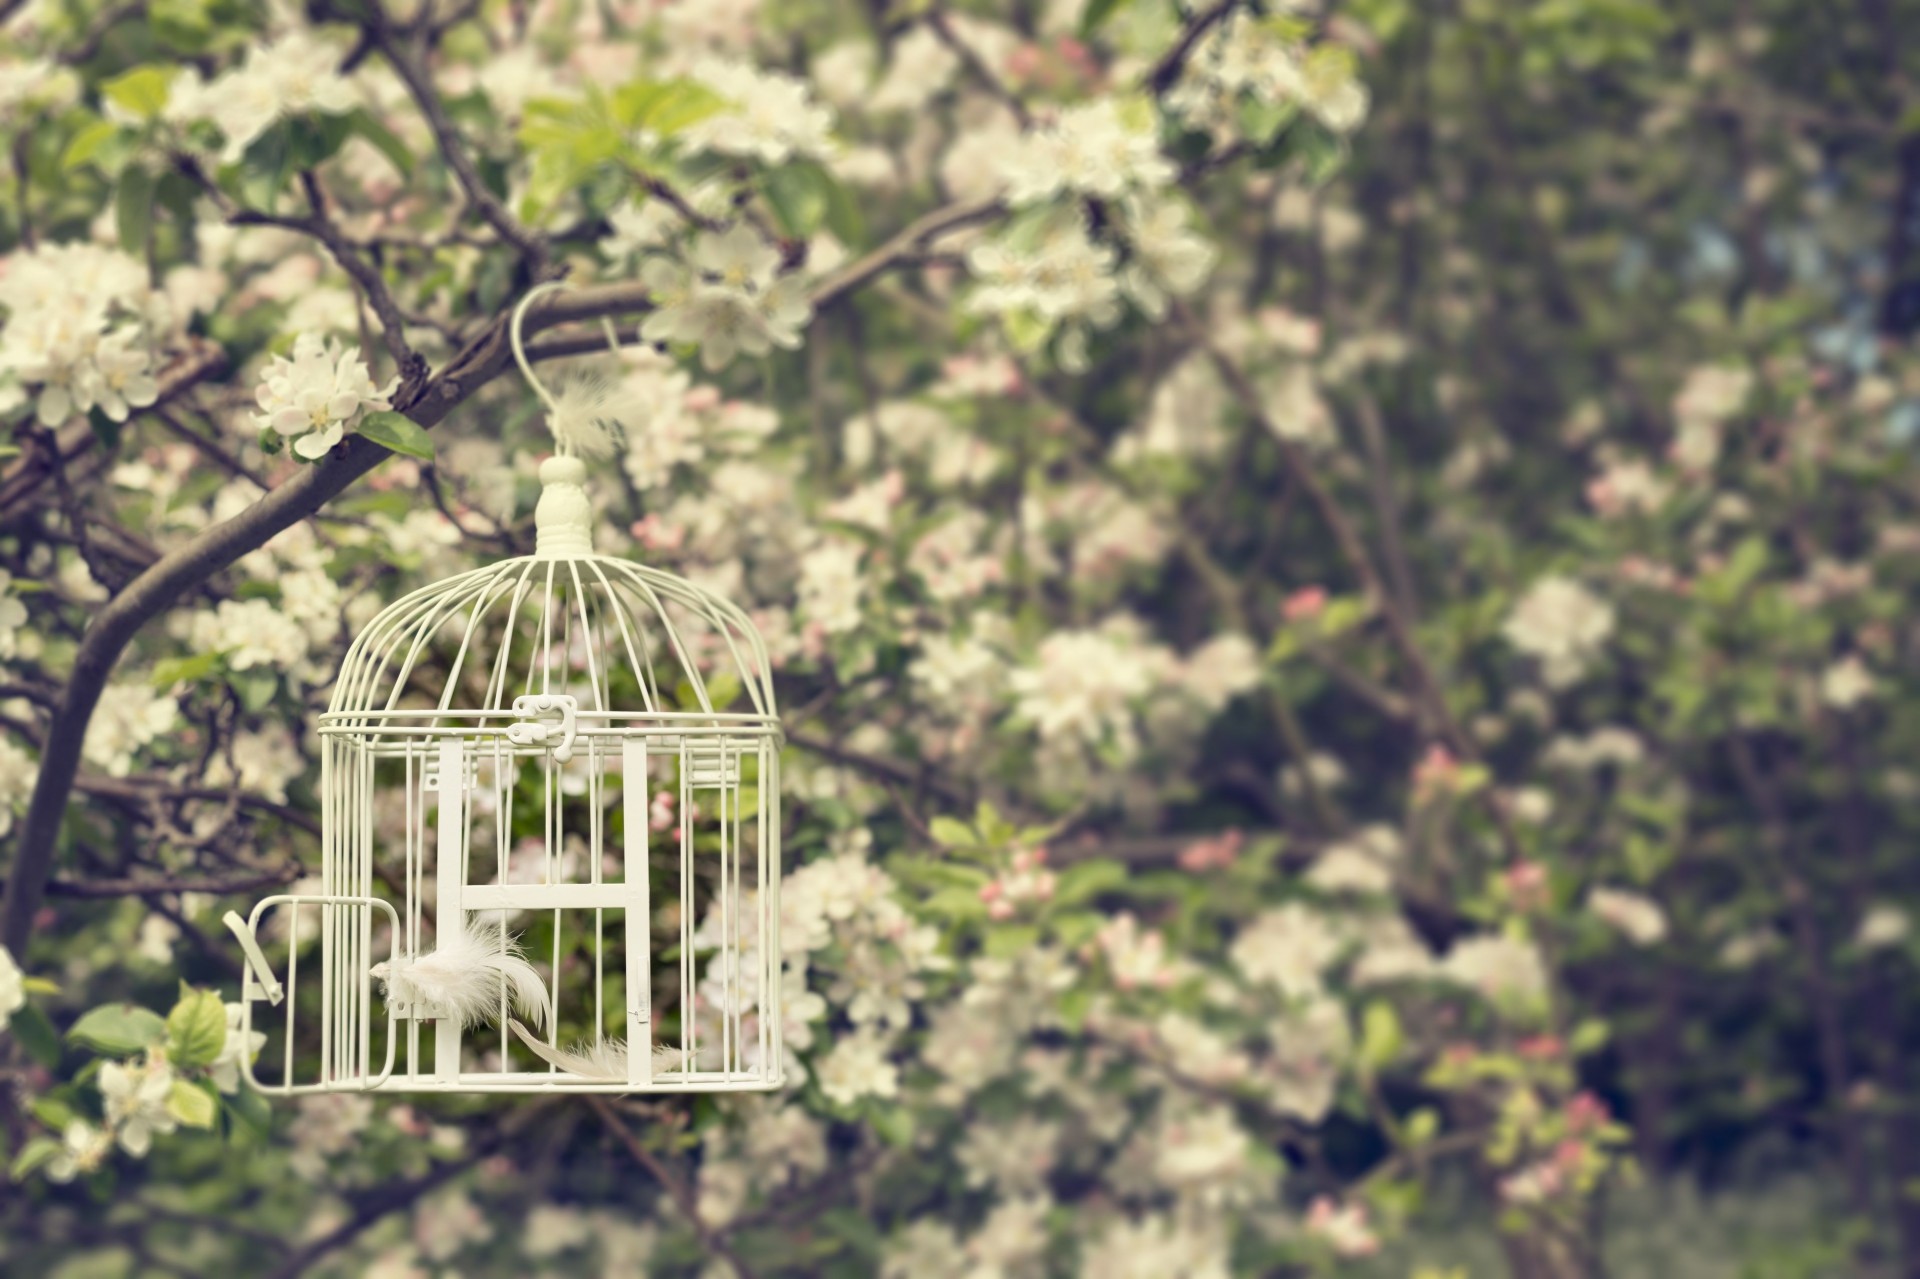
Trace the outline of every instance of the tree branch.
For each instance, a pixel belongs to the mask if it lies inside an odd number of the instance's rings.
[[[547,264],[548,250],[544,237],[517,222],[487,187],[469,155],[464,142],[453,125],[425,69],[400,45],[381,8],[375,3],[364,29],[405,85],[433,133],[440,152],[455,175],[470,205],[491,228],[526,259],[532,275],[538,278]]]
[[[225,880],[199,879],[51,880],[47,886],[48,895],[88,899],[110,898],[168,893],[198,893],[219,896],[285,885],[299,878],[300,872],[296,866]]]

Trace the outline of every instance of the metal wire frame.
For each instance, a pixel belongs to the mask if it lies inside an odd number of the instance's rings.
[[[295,1080],[294,1042],[300,1025],[298,945],[289,956],[283,1065],[278,1082],[248,1080],[264,1091],[760,1091],[781,1085],[779,728],[766,648],[751,622],[737,606],[670,574],[612,558],[535,555],[464,573],[385,608],[353,641],[321,724],[323,813],[321,967],[319,1066],[311,1083]],[[515,1070],[503,1016],[497,1069],[465,1069],[461,1027],[424,1010],[386,1005],[386,1068],[373,1072],[368,1054],[376,1003],[367,980],[375,906],[392,918],[392,963],[402,965],[429,952],[424,905],[434,898],[437,937],[473,911],[552,911],[550,996],[560,1012],[563,911],[593,911],[593,1023],[596,1044],[604,1033],[606,911],[625,911],[629,1055],[626,1081],[595,1080],[559,1070]],[[655,1072],[651,942],[650,762],[664,758],[678,775],[678,1064]],[[396,786],[405,794],[399,910],[374,894],[375,796]],[[536,769],[541,800],[541,884],[511,883],[516,784]],[[566,826],[561,787],[569,769],[584,776],[588,881],[559,882]],[[721,943],[705,974],[720,990],[702,1043],[701,968],[694,939],[703,869]],[[626,874],[620,883],[605,882],[607,771],[622,776]],[[469,884],[475,797],[492,795],[495,883]],[[735,675],[750,711],[716,709],[703,655]],[[564,745],[514,704],[536,694],[563,704]],[[249,974],[244,1029],[273,977]],[[749,761],[757,796],[750,824],[741,811]],[[433,1024],[433,1064],[427,1068],[419,1040],[422,1021]],[[703,624],[708,648],[695,653],[687,622]],[[441,664],[435,641],[456,633],[453,656]],[[713,822],[696,825],[695,806],[713,799]],[[664,684],[655,655],[669,657],[677,682]],[[662,690],[677,689],[683,708],[672,709]],[[557,1014],[548,1026],[548,1046],[558,1047]]]

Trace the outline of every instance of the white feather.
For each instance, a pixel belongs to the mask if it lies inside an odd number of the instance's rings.
[[[509,1023],[515,1033],[528,1048],[550,1065],[586,1079],[608,1082],[626,1082],[628,1069],[628,1047],[623,1039],[603,1039],[599,1044],[580,1044],[571,1049],[559,1050],[538,1039],[516,1020]],[[657,1075],[679,1069],[683,1056],[680,1050],[657,1044],[653,1050],[653,1073]]]
[[[375,966],[371,975],[382,981],[385,998],[448,1009],[466,1027],[504,1017],[503,989],[514,1010],[541,1026],[550,1017],[550,996],[537,971],[525,959],[517,938],[506,934],[503,923],[493,920],[476,923],[469,920],[466,925],[438,938],[435,950],[414,960]]]
[[[549,418],[549,425],[557,441],[564,441],[577,454],[603,458],[615,450],[626,428],[637,425],[642,416],[640,404],[624,384],[596,371],[584,370],[570,374],[555,393],[555,407]]]

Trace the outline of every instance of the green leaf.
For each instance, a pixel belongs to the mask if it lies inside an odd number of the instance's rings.
[[[167,688],[177,684],[193,684],[205,679],[221,662],[221,653],[213,652],[186,657],[167,659],[156,664],[151,679],[152,685],[157,688]]]
[[[897,1147],[907,1148],[913,1140],[915,1124],[912,1112],[903,1106],[875,1106],[870,1120],[871,1126],[882,1139]]]
[[[946,816],[939,816],[932,819],[929,829],[934,839],[944,847],[971,847],[978,843],[978,837],[970,826],[954,818]]]
[[[1052,901],[1057,905],[1077,904],[1123,884],[1128,878],[1127,868],[1117,861],[1110,859],[1094,859],[1074,864],[1059,873]]]
[[[223,1098],[228,1112],[241,1122],[262,1136],[270,1134],[272,1122],[272,1109],[264,1097],[248,1088],[241,1088],[238,1092]]]
[[[217,1116],[217,1105],[214,1097],[199,1087],[184,1080],[176,1080],[169,1093],[166,1105],[167,1112],[184,1126],[192,1128],[211,1128]]]
[[[614,90],[609,104],[611,117],[627,130],[645,130],[663,137],[669,137],[723,110],[728,101],[704,85],[689,79],[674,78],[666,80],[636,80]]]
[[[183,988],[182,996],[167,1018],[168,1048],[169,1059],[177,1068],[190,1069],[208,1065],[220,1055],[226,1043],[227,1025],[224,1004],[214,991]]]
[[[1010,958],[1030,950],[1036,945],[1039,939],[1039,929],[1031,925],[1011,925],[992,928],[985,937],[983,948],[988,957],[999,959]]]
[[[403,141],[388,127],[364,108],[356,108],[345,117],[350,133],[360,136],[382,153],[402,176],[411,175],[415,166],[415,159]]]
[[[100,89],[104,98],[139,120],[146,121],[154,119],[166,105],[177,68],[158,64],[136,67],[103,83]]]
[[[111,1055],[129,1055],[155,1044],[166,1035],[167,1022],[151,1010],[128,1003],[99,1006],[85,1014],[66,1032],[69,1040]]]
[[[289,166],[297,170],[312,169],[334,156],[353,131],[350,116],[317,114],[293,117],[289,122]]]
[[[103,119],[98,119],[80,129],[69,142],[60,160],[62,170],[71,171],[84,166],[119,137],[122,129],[116,123]]]
[[[1404,1037],[1397,1014],[1391,1004],[1377,1001],[1368,1005],[1363,1013],[1361,1042],[1359,1056],[1363,1068],[1371,1072],[1390,1064],[1399,1053],[1404,1042]]]
[[[116,194],[115,212],[117,229],[122,249],[137,260],[146,261],[151,233],[155,183],[153,175],[141,165],[132,164],[122,172]]]
[[[803,239],[811,235],[824,222],[832,200],[833,178],[819,165],[808,160],[787,165],[768,174],[765,190],[768,200],[782,229],[792,238]]]
[[[1610,1030],[1606,1022],[1597,1018],[1591,1018],[1581,1022],[1572,1033],[1568,1042],[1570,1055],[1577,1058],[1597,1051],[1606,1044],[1610,1036]]]
[[[380,411],[369,414],[362,419],[357,429],[359,434],[397,454],[431,462],[434,454],[432,439],[425,430],[400,413],[389,411]]]
[[[1404,1129],[1404,1138],[1408,1145],[1415,1147],[1423,1146],[1430,1142],[1439,1132],[1440,1120],[1438,1112],[1433,1107],[1421,1107],[1413,1112],[1407,1119]]]
[[[26,1004],[14,1012],[6,1028],[32,1058],[49,1069],[57,1066],[61,1055],[58,1033],[43,1011],[33,1004]]]
[[[291,169],[291,121],[282,120],[266,130],[248,146],[239,163],[239,192],[248,205],[269,212],[273,211]]]
[[[33,1114],[42,1124],[55,1131],[63,1131],[77,1116],[71,1107],[61,1100],[43,1095],[32,1102],[30,1108]]]
[[[24,1146],[11,1165],[11,1176],[15,1181],[24,1180],[62,1151],[62,1143],[47,1137],[35,1137]]]

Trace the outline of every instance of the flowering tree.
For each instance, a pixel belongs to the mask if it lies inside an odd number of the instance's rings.
[[[1529,0],[1430,15],[1402,0],[827,4],[820,0],[13,3],[5,14],[0,478],[0,1020],[11,1175],[0,1258],[33,1274],[88,1246],[144,1271],[948,1276],[1316,1274],[1366,1263],[1449,1177],[1465,1181],[1519,1279],[1598,1275],[1606,1189],[1709,1143],[1806,1128],[1844,1176],[1844,1265],[1920,1255],[1912,1044],[1907,702],[1916,379],[1900,341],[1920,322],[1920,155],[1895,33],[1910,7]],[[527,356],[560,379],[560,420],[593,452],[604,548],[670,567],[744,603],[769,639],[788,733],[790,871],[781,893],[787,1092],[712,1102],[262,1100],[240,1088],[239,966],[216,924],[226,907],[305,877],[316,858],[314,715],[356,629],[407,588],[530,546],[535,463],[552,446],[512,365],[507,318],[529,288],[565,278],[526,311]]]

